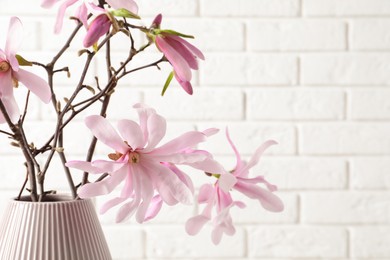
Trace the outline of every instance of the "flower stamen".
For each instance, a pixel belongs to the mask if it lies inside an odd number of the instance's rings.
[[[0,72],[7,72],[10,68],[10,64],[6,61],[1,61],[0,64]]]

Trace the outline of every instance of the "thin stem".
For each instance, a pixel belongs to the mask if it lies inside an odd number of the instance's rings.
[[[6,109],[2,100],[0,98],[0,110],[2,113],[8,125],[14,134],[14,139],[18,141],[20,145],[20,147],[26,160],[27,170],[29,175],[29,179],[31,194],[31,200],[35,202],[36,201],[38,200],[37,195],[36,179],[33,159],[30,155],[30,149],[23,133],[19,127],[13,123]]]

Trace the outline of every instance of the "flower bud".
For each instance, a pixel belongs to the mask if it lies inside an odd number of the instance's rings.
[[[88,48],[98,41],[98,39],[109,31],[111,24],[111,22],[109,18],[106,14],[102,14],[98,16],[92,22],[89,27],[86,36],[83,41],[84,47]]]

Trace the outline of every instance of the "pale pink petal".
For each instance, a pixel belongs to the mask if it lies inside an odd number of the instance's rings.
[[[238,172],[240,172],[242,165],[243,167],[241,157],[236,147],[232,141],[229,133],[228,128],[226,128],[226,136],[230,145],[232,148],[236,157],[236,165],[233,173]]]
[[[210,221],[210,219],[203,215],[197,215],[199,216],[195,216],[187,220],[186,224],[185,225],[185,229],[188,234],[193,236],[199,233],[199,232],[208,221]]]
[[[179,202],[186,204],[192,204],[192,193],[190,189],[176,176],[178,175],[173,174],[171,170],[164,166],[160,164],[148,164],[148,168],[154,169],[152,172],[157,173],[157,180],[156,187],[163,200],[169,205],[173,205]]]
[[[209,137],[218,133],[219,131],[219,129],[217,128],[211,128],[207,129],[201,132],[204,134],[208,137]]]
[[[145,152],[147,152],[155,148],[156,146],[166,134],[166,120],[161,116],[157,114],[153,113],[148,118],[147,123],[148,139],[148,143],[144,151]]]
[[[127,153],[129,148],[124,142],[116,131],[108,121],[108,120],[101,116],[97,115],[92,115],[85,118],[85,122],[87,126],[98,140],[110,147],[123,154]]]
[[[17,122],[20,116],[20,114],[18,106],[13,94],[12,75],[10,69],[9,71],[4,73],[0,73],[0,97],[6,109],[8,115],[13,123]],[[1,114],[0,123],[4,123],[5,122],[5,118]]]
[[[113,207],[114,207],[127,200],[127,198],[123,198],[117,197],[115,198],[110,200],[103,204],[99,212],[100,214],[104,214],[105,213],[110,209]]]
[[[246,173],[254,166],[259,162],[261,156],[267,148],[268,148],[273,145],[276,145],[277,143],[276,141],[272,140],[268,140],[259,147],[256,151],[252,157],[249,161],[248,164],[241,169],[241,172],[245,174]],[[242,176],[239,172],[238,175],[238,176]]]
[[[144,134],[144,138],[145,142],[149,139],[148,134],[148,119],[151,115],[156,113],[157,112],[153,109],[144,104],[140,103],[137,103],[132,107],[136,109],[139,117],[140,125],[141,129]]]
[[[63,23],[63,21],[65,14],[67,8],[77,2],[79,0],[67,0],[60,6],[58,10],[56,22],[55,27],[55,33],[57,34],[61,31]]]
[[[45,103],[50,103],[52,94],[49,86],[47,82],[38,76],[30,72],[26,71],[22,69],[19,69],[18,72],[15,72],[14,75],[15,78],[22,83],[33,93],[37,96]]]
[[[165,162],[177,164],[185,164],[190,165],[204,160],[208,157],[207,156],[203,154],[195,154],[178,153],[174,154],[169,154],[165,155],[161,154],[156,155],[150,154],[150,158],[152,158],[156,161],[161,162]]]
[[[99,39],[101,37],[107,33],[109,32],[111,26],[111,22],[107,15],[103,14],[98,16],[93,20],[89,26],[87,33],[83,41],[83,46],[87,48],[91,46],[96,43]]]
[[[133,121],[123,119],[125,120],[120,120],[118,123],[118,130],[122,137],[128,144],[132,149],[132,150],[136,150],[138,148],[143,148],[145,142],[144,140],[144,136],[139,125]]]
[[[247,183],[254,183],[252,184],[260,183],[264,183],[271,192],[273,192],[277,190],[277,186],[272,184],[265,180],[263,176],[258,176],[254,178],[238,178],[240,182],[241,181]]]
[[[218,181],[218,185],[223,191],[228,192],[229,192],[232,187],[237,183],[237,181],[236,177],[232,174],[228,173],[223,173],[225,174],[221,174],[219,179]]]
[[[191,131],[186,133],[185,133],[180,136],[161,146],[153,150],[152,154],[171,154],[182,151],[188,148],[191,148],[195,146],[201,142],[203,142],[206,140],[206,136],[202,133],[197,131]]]
[[[41,4],[41,7],[46,8],[51,8],[54,4],[58,2],[58,0],[43,0]]]
[[[86,5],[87,4],[81,4],[77,9],[75,15],[83,24],[85,28],[88,28],[88,9]]]
[[[218,199],[217,212],[220,212],[231,207],[233,202],[233,200],[231,196],[229,191],[226,192],[219,188],[217,191]]]
[[[214,228],[211,235],[211,238],[214,245],[218,245],[220,242],[222,238],[223,232],[224,227],[222,226],[218,226]]]
[[[160,211],[162,207],[163,202],[160,195],[155,195],[157,196],[154,196],[145,215],[145,217],[144,221],[147,221],[153,219]]]
[[[15,58],[16,53],[20,47],[23,39],[23,29],[22,24],[19,18],[15,17],[11,17],[5,46],[5,53],[11,66],[14,71],[18,71],[19,67],[18,60],[17,62],[16,56]]]
[[[196,169],[202,170],[202,171],[215,174],[221,174],[225,172],[225,171],[222,165],[220,164],[212,158],[208,157],[207,156],[204,160],[191,163],[183,163],[190,166]]]
[[[107,194],[112,192],[124,179],[126,177],[127,171],[126,167],[123,167],[123,168],[114,173],[108,177],[99,182],[93,183],[89,183],[79,188],[78,194],[80,198],[89,198],[93,197]]]
[[[196,47],[184,39],[176,35],[171,35],[169,36],[186,46],[195,56],[203,60],[205,59],[205,58],[202,52]]]
[[[205,184],[203,185],[202,185],[199,191],[198,198],[198,203],[202,204],[207,202],[214,197],[215,193],[215,188],[210,184]]]
[[[168,163],[163,163],[161,164],[169,168],[171,171],[175,173],[180,180],[181,181],[189,188],[192,193],[194,193],[194,186],[190,177],[182,171],[176,166],[174,164]]]
[[[274,212],[278,212],[283,211],[284,207],[283,203],[280,198],[275,195],[271,192],[260,187],[253,185],[249,184],[245,184],[240,182],[235,185],[234,188],[250,198],[254,199],[258,199],[263,207],[267,210]]]
[[[140,188],[142,192],[141,195],[142,201],[139,206],[136,213],[136,219],[138,223],[143,223],[145,220],[145,218],[154,194],[154,191],[151,179],[149,177],[145,172],[140,171],[138,174],[140,178]]]
[[[91,162],[79,161],[68,161],[65,165],[70,168],[72,168],[79,169],[79,170],[93,174],[100,174],[106,172],[105,169],[103,169],[99,167],[93,166]]]
[[[190,95],[191,95],[193,94],[193,90],[192,85],[189,81],[182,80],[182,79],[178,77],[177,73],[175,72],[174,74],[175,78],[184,90]]]
[[[137,207],[138,209],[138,204],[136,200],[129,202],[121,206],[117,213],[116,219],[116,223],[120,223],[126,220],[132,216],[136,211]]]
[[[124,8],[129,11],[133,13],[133,14],[137,14],[138,12],[138,7],[135,1],[131,0],[106,0],[106,1],[112,8],[117,9]]]
[[[156,37],[156,44],[162,53],[163,52],[166,57],[172,65],[175,71],[175,74],[183,81],[190,81],[192,77],[192,75],[190,67],[185,59],[171,46],[169,44],[163,37]]]
[[[190,67],[192,69],[197,70],[199,69],[198,62],[195,57],[193,53],[186,48],[182,43],[175,40],[175,38],[171,37],[169,36],[171,35],[165,35],[165,39],[168,44],[176,50],[179,54],[181,56],[184,58]]]
[[[20,116],[20,112],[16,101],[13,95],[11,96],[5,96],[1,99],[5,107],[9,117],[10,117],[12,123],[16,123],[19,120]]]

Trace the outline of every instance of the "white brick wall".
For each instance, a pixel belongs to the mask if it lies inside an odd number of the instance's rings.
[[[133,115],[129,109],[132,103],[142,101],[154,106],[168,119],[169,134],[186,129],[229,126],[230,131],[241,152],[249,156],[263,140],[272,138],[280,143],[271,149],[255,169],[279,186],[286,208],[282,214],[270,214],[261,209],[256,201],[248,202],[248,209],[232,211],[238,233],[233,237],[225,237],[217,248],[210,243],[209,230],[205,230],[197,237],[186,236],[183,225],[186,218],[199,209],[195,207],[164,208],[160,217],[148,224],[139,225],[132,221],[118,226],[113,224],[114,213],[101,217],[114,260],[140,259],[236,259],[390,259],[390,53],[390,0],[159,0],[138,0],[141,15],[147,25],[158,11],[165,15],[163,25],[196,36],[194,43],[205,52],[206,60],[194,77],[194,96],[189,97],[174,83],[164,98],[160,97],[161,88],[170,68],[162,65],[162,71],[151,69],[137,73],[122,85],[116,96],[109,113],[115,120]],[[48,59],[61,44],[61,37],[51,35],[55,11],[39,9],[40,0],[0,0],[0,49],[3,45],[9,17],[19,15],[25,24],[26,39],[21,52],[32,59]],[[16,148],[8,146],[9,140],[3,137],[0,141],[0,165],[2,169],[0,209],[4,207],[7,198],[16,195],[18,184],[25,176]],[[33,98],[28,126],[34,137],[44,136],[53,116]],[[69,130],[73,138],[67,149],[76,157],[81,156],[88,140],[80,119]],[[228,165],[232,167],[234,158],[222,134],[203,145],[216,153]],[[71,84],[77,81],[78,64],[76,56],[61,61],[65,65],[73,64]],[[64,75],[57,82],[64,97],[70,83]],[[49,182],[61,190],[65,188],[63,179],[49,176]],[[114,60],[118,61],[125,47],[120,43],[115,49]],[[95,63],[91,70],[98,75],[104,74],[104,68]],[[149,51],[144,59],[152,60],[160,55]],[[72,26],[65,26],[64,33],[70,30]]]

